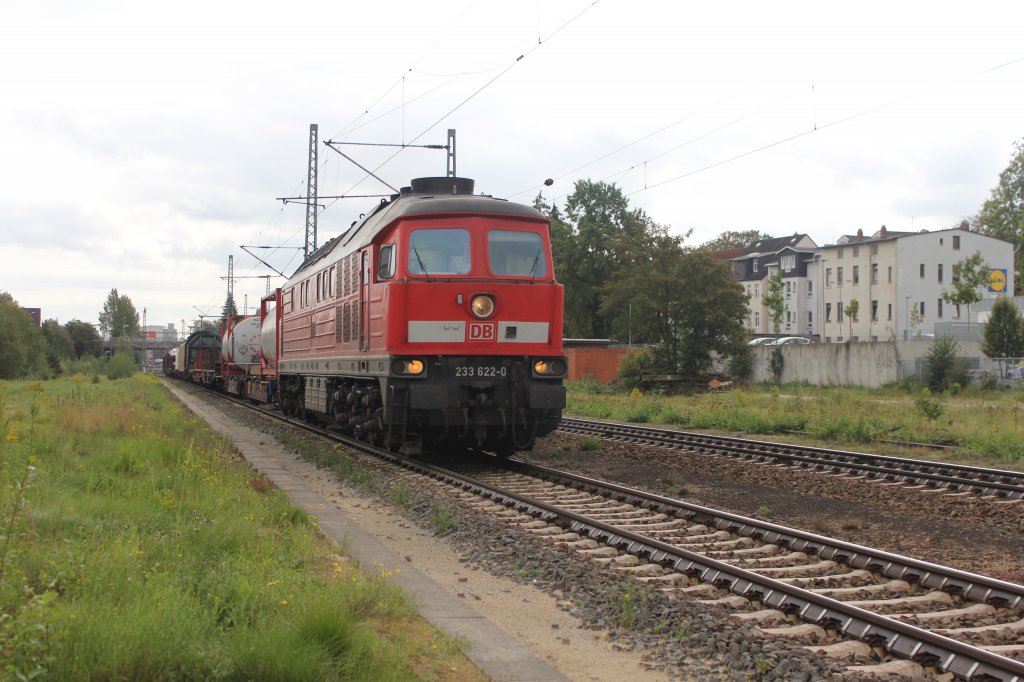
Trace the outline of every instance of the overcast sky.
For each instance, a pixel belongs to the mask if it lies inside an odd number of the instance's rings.
[[[299,2],[38,2],[7,4],[0,17],[0,288],[49,318],[95,322],[111,287],[129,296],[150,325],[175,324],[220,311],[225,299],[228,255],[234,254],[237,305],[256,306],[271,272],[239,245],[295,247],[256,252],[277,269],[290,275],[300,260],[306,208],[274,201],[276,197],[305,195],[309,123],[318,123],[321,141],[444,144],[447,128],[457,129],[457,173],[477,179],[476,191],[530,203],[539,191],[561,205],[581,177],[616,182],[634,205],[698,245],[727,230],[759,229],[775,236],[807,232],[820,246],[859,229],[945,229],[978,212],[1024,135],[1024,2],[873,2],[841,3],[689,2],[654,0]],[[445,152],[352,146],[345,152],[395,187],[445,171]],[[321,144],[319,195],[388,193],[388,189]],[[378,199],[329,200],[319,218],[319,243],[339,233]]]

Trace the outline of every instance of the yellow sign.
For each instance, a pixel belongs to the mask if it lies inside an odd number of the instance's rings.
[[[1007,269],[991,269],[989,277],[989,291],[997,293],[1005,293],[1007,285]]]

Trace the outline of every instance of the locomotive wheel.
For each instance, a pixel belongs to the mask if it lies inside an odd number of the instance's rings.
[[[499,458],[504,459],[511,457],[516,452],[514,445],[508,441],[504,441],[499,444],[495,450],[495,453]]]

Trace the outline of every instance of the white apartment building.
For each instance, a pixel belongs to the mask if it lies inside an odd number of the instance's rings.
[[[767,335],[775,333],[762,299],[768,291],[768,280],[776,272],[782,273],[785,308],[779,334],[786,336],[813,336],[817,335],[818,305],[817,293],[818,285],[812,274],[818,250],[813,240],[806,234],[794,234],[793,236],[763,240],[754,243],[745,248],[741,254],[729,258],[731,268],[748,295],[748,314],[746,324],[749,335]]]
[[[928,232],[888,232],[884,226],[869,238],[860,231],[856,235],[840,237],[836,244],[822,247],[814,276],[819,277],[820,339],[825,342],[868,341],[907,339],[919,334],[934,334],[936,324],[941,322],[977,320],[977,312],[944,301],[944,292],[952,289],[953,265],[979,251],[994,277],[988,291],[981,292],[984,299],[1013,294],[1014,286],[1013,246],[1008,242],[962,228]],[[849,304],[857,300],[859,310],[855,321],[849,317]]]

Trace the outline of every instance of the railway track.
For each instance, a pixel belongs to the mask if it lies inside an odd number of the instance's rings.
[[[733,457],[749,461],[789,465],[794,467],[922,486],[929,488],[972,493],[1007,500],[1024,500],[1024,472],[983,468],[955,464],[745,439],[731,437],[579,419],[563,418],[560,428],[562,432]]]
[[[751,620],[768,634],[783,637],[833,655],[873,656],[877,661],[902,660],[965,680],[1024,682],[1024,586],[1018,585],[672,499],[518,461],[461,460],[447,468],[409,459],[293,420],[284,420],[480,497],[479,507],[494,507],[503,517],[550,541],[680,597],[687,595],[731,610],[737,618]]]

